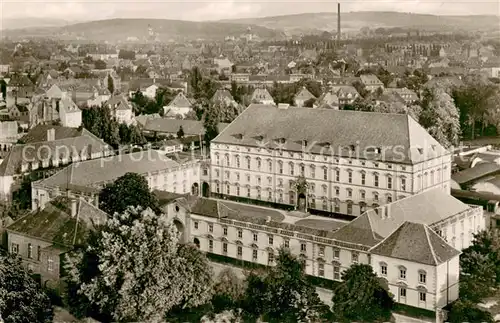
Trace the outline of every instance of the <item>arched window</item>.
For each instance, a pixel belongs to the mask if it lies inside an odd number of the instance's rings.
[[[230,166],[230,159],[229,154],[225,154],[225,160],[226,166]]]
[[[267,163],[268,161],[268,171],[271,172],[273,171],[272,162],[272,160],[268,159]]]
[[[348,183],[352,183],[353,180],[352,171],[353,170],[349,169],[347,170],[348,174]]]
[[[251,158],[250,156],[246,156],[247,168],[248,169],[252,168],[251,167]]]
[[[347,213],[348,215],[352,215],[352,209],[353,203],[352,201],[348,201],[347,204]]]
[[[418,282],[421,284],[426,284],[427,278],[426,280],[427,276],[427,275],[425,270],[419,270],[418,273]]]
[[[311,165],[310,168],[310,177],[314,179],[315,177],[315,165]]]
[[[260,157],[258,157],[257,160],[257,166],[258,170],[260,170],[262,165],[262,162]]]
[[[236,167],[239,168],[240,168],[240,157],[238,154],[235,158],[236,162]]]
[[[373,175],[374,181],[374,185],[375,187],[379,187],[379,174],[375,172]]]
[[[289,171],[290,175],[292,175],[293,177],[294,173],[294,164],[293,162],[289,162]]]
[[[367,207],[366,203],[362,202],[359,203],[360,208],[360,212],[361,214],[365,212],[366,210],[366,205]]]
[[[280,160],[279,162],[278,160],[279,174],[283,174],[283,161]]]
[[[216,164],[219,165],[220,164],[220,160],[219,153],[215,153],[216,160]]]
[[[322,201],[322,207],[324,211],[328,211],[328,202],[327,198],[323,198]]]

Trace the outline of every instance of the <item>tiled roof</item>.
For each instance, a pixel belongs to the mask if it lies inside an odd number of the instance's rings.
[[[378,213],[373,209],[368,210],[365,214],[369,217],[372,228],[376,233],[385,238],[405,221],[410,221],[423,224],[430,226],[458,214],[470,209],[470,207],[447,193],[442,188],[436,188],[418,194],[412,195],[385,205],[378,209]]]
[[[302,151],[304,140],[308,142],[308,147],[312,153],[328,152],[337,155],[347,156],[355,154],[357,158],[391,161],[408,164],[412,164],[450,154],[411,117],[403,114],[375,113],[341,110],[319,109],[304,109],[296,108],[280,109],[274,106],[256,105],[251,105],[243,112],[211,142],[218,144],[227,144],[260,147],[255,138],[260,136],[271,148],[280,146],[283,150]],[[379,147],[384,154],[377,153],[372,147]],[[286,139],[284,144],[278,143],[282,139]],[[360,153],[352,152],[353,147]]]
[[[383,84],[375,75],[371,74],[362,74],[364,75],[360,75],[361,82],[366,85],[383,85]]]
[[[494,163],[478,163],[475,167],[469,168],[454,174],[452,174],[452,179],[459,184],[466,184],[473,181],[478,180],[484,177],[489,176],[500,173],[500,166]]]
[[[338,106],[339,104],[339,99],[337,95],[332,92],[334,91],[330,90],[322,94],[318,99],[316,103],[318,106],[325,105],[334,106]]]
[[[429,265],[436,266],[459,255],[461,253],[449,245],[431,229],[427,226],[423,224],[410,222],[405,222],[395,231],[389,236],[369,251],[373,254]]]
[[[314,99],[315,97],[306,87],[302,87],[299,91],[295,96],[294,99],[297,100],[302,100],[306,101],[310,99]]]
[[[212,102],[217,103],[230,101],[229,102],[235,101],[229,90],[225,89],[218,89],[213,96],[211,100]]]
[[[11,150],[0,165],[0,176],[11,176],[21,174],[23,163],[28,167],[29,161],[41,163],[44,161],[65,159],[70,160],[72,156],[76,155],[80,156],[83,151],[88,154],[93,153],[97,153],[109,150],[109,146],[100,139],[90,134],[85,133],[80,136],[61,139],[57,139],[53,141],[36,142],[27,144],[20,144],[13,146]]]
[[[266,101],[270,100],[272,101],[274,100],[272,96],[270,94],[267,89],[263,88],[256,88],[252,94],[251,99],[253,101]]]
[[[168,107],[185,107],[189,108],[193,105],[191,103],[182,92],[179,92],[171,102],[169,102]]]
[[[132,108],[131,104],[129,102],[122,93],[121,95],[114,95],[105,103],[115,109],[115,105],[117,110],[131,110]]]
[[[37,182],[39,185],[51,187],[59,187],[63,190],[68,185],[75,187],[90,187],[113,181],[129,172],[134,173],[142,174],[174,168],[180,166],[178,163],[166,157],[154,150],[142,151],[129,154],[111,156],[103,158],[73,163],[67,167],[50,177]]]
[[[72,246],[75,244],[83,243],[87,233],[91,229],[95,228],[96,222],[103,223],[107,216],[104,212],[98,209],[94,206],[82,200],[77,200],[77,213],[75,217],[71,217],[71,201],[63,197],[59,197],[52,201],[42,210],[33,211],[10,225],[7,229],[9,231],[50,242],[60,246]]]
[[[354,220],[346,225],[342,227],[333,234],[335,239],[356,244],[364,245],[369,247],[373,246],[379,242],[384,238],[377,234],[373,229],[368,216],[364,214]]]
[[[82,129],[73,128],[60,126],[44,125],[40,124],[31,129],[27,134],[23,136],[20,140],[25,143],[31,143],[47,141],[47,131],[50,129],[54,129],[55,137],[56,140],[68,138],[72,138],[77,137],[83,135],[84,131],[87,132],[86,130]]]
[[[185,135],[202,135],[206,132],[201,121],[191,120],[186,120],[163,118],[151,118],[146,120],[146,122],[144,126],[144,130],[149,131],[153,131],[163,133],[176,133],[182,125]],[[228,124],[222,123],[218,123],[219,131],[222,131]]]

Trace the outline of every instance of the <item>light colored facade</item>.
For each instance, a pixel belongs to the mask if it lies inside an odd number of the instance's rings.
[[[415,194],[438,187],[450,192],[451,155],[414,120],[406,115],[390,115],[321,109],[312,110],[295,108],[281,109],[271,106],[251,105],[211,143],[211,192],[229,197],[241,197],[294,206],[299,206],[305,199],[306,208],[358,216],[366,210]],[[379,136],[380,132],[385,132],[387,125],[395,123],[406,130],[404,141],[400,137]],[[303,176],[308,184],[307,192],[298,192],[294,185],[299,176]],[[405,156],[396,161],[396,152],[391,153],[389,148],[399,146]],[[364,153],[349,152],[350,147],[355,150],[363,151],[372,147],[378,147],[380,154],[368,152]],[[351,119],[352,114],[357,114],[359,118]],[[274,122],[265,122],[263,117]],[[370,131],[370,122],[375,124]],[[358,142],[358,146],[351,145]]]
[[[129,172],[143,175],[147,179],[149,187],[152,189],[184,194],[199,190],[200,166],[199,161],[189,161],[181,164],[165,156],[157,151],[149,150],[129,154],[112,156],[88,161],[82,161],[74,163],[48,178],[32,183],[32,210],[42,207],[54,198],[63,194],[82,197],[90,203],[95,204],[99,193],[104,186]]]
[[[314,225],[310,227],[279,219],[273,214],[276,210],[214,199],[194,198],[173,198],[163,208],[182,233],[182,242],[196,244],[202,251],[244,261],[270,266],[274,265],[278,249],[283,246],[306,262],[306,274],[330,280],[341,281],[341,273],[356,263],[370,264],[376,274],[386,280],[396,302],[433,311],[438,307],[442,308],[458,298],[459,258],[460,252],[445,242],[432,227],[424,223],[430,219],[417,218],[414,222],[405,221],[404,211],[393,216],[402,221],[392,225],[377,221],[373,216],[365,215],[335,230],[319,229]],[[456,211],[457,206],[469,208],[450,196],[453,201],[450,213],[441,213],[447,208],[438,207],[440,216],[444,217]],[[412,196],[407,198],[415,203],[421,202]],[[482,210],[478,209],[478,215],[482,215]],[[384,232],[390,232],[387,236],[383,236]]]
[[[183,92],[179,92],[176,96],[168,105],[163,107],[165,117],[167,115],[174,115],[172,116],[179,115],[183,116],[187,115],[190,111],[193,111],[193,105]]]
[[[80,127],[82,124],[82,112],[78,106],[68,97],[64,96],[61,100],[59,104],[59,116],[61,121],[61,125],[65,127],[76,128]]]
[[[367,91],[373,92],[380,88],[380,89],[384,90],[384,85],[378,78],[378,77],[372,74],[367,74],[363,75],[360,75],[360,79]]]

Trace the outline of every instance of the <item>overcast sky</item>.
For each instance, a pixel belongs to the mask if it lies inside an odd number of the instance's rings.
[[[86,0],[54,0],[50,1],[36,0],[23,1],[19,0],[0,0],[0,18],[34,17],[63,19],[70,21],[96,20],[111,18],[155,18],[193,20],[211,20],[268,16],[310,12],[327,12],[336,11],[336,1],[279,0],[263,1],[233,0],[220,0],[216,1],[200,0],[196,1],[184,0],[110,0],[104,1]],[[481,0],[477,1],[469,0],[401,0],[397,1],[379,0],[342,0],[342,11],[394,11],[436,14],[440,15],[447,14],[456,15],[479,14],[489,14],[500,15],[499,0]]]

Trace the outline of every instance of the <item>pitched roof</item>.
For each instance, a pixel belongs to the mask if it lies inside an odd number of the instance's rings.
[[[369,217],[373,231],[385,238],[405,221],[410,221],[423,224],[430,226],[444,220],[470,209],[468,205],[455,198],[440,188],[436,188],[418,194],[412,195],[383,206],[378,211],[371,209],[364,213]]]
[[[427,226],[421,223],[405,222],[395,231],[389,236],[369,251],[374,254],[429,265],[436,266],[459,255],[461,253],[449,245],[431,229]]]
[[[303,87],[302,87],[296,95],[295,94],[294,100],[301,100],[306,101],[310,99],[314,99],[316,98],[305,86]]]
[[[493,163],[479,163],[474,167],[468,168],[452,175],[452,179],[459,184],[466,184],[484,177],[489,176],[500,173],[500,165]]]
[[[334,238],[339,240],[371,247],[381,241],[384,238],[378,234],[373,230],[369,217],[365,213],[359,217],[355,219],[351,222],[342,227],[333,234]]]
[[[108,105],[117,110],[131,110],[132,106],[122,93],[119,95],[115,95],[110,98],[106,103]]]
[[[211,101],[214,103],[228,102],[232,102],[235,100],[234,99],[229,90],[225,89],[217,89],[217,90],[213,96],[212,95]]]
[[[339,104],[339,99],[337,95],[331,90],[329,90],[322,94],[318,99],[316,103],[318,106],[325,105],[334,106],[338,106]]]
[[[80,136],[84,134],[90,134],[84,128],[80,129],[60,126],[46,125],[39,124],[30,130],[27,134],[23,136],[20,140],[25,143],[31,143],[47,141],[47,131],[54,128],[55,138],[56,140],[68,138],[72,138]]]
[[[378,77],[372,74],[361,74],[360,77],[361,82],[366,85],[383,85],[383,84],[378,78]]]
[[[178,167],[180,164],[166,157],[154,150],[142,151],[129,154],[119,155],[73,163],[67,167],[50,177],[37,182],[41,185],[49,187],[59,187],[60,189],[73,188],[83,189],[88,188],[98,188],[101,184],[113,181],[129,172],[141,174],[174,168]]]
[[[450,154],[410,116],[402,114],[376,113],[341,110],[321,109],[308,109],[292,108],[282,109],[269,105],[251,105],[246,109],[211,142],[215,143],[254,146],[259,146],[255,138],[263,137],[270,147],[280,147],[285,150],[302,151],[303,140],[308,141],[312,153],[328,152],[335,155],[348,156],[356,154],[356,158],[364,159],[392,161],[400,163],[411,164]],[[356,146],[359,153],[353,153],[351,148]],[[383,153],[377,153],[374,147],[379,147]],[[285,143],[280,143],[280,139],[285,139]]]
[[[258,101],[260,102],[265,100],[266,101],[274,101],[273,97],[271,95],[266,88],[256,88],[252,94],[251,99],[251,101]]]
[[[90,154],[101,153],[105,151],[109,151],[110,147],[103,141],[90,133],[86,132],[79,136],[53,140],[53,141],[34,142],[27,144],[18,144],[13,146],[11,150],[0,165],[0,176],[13,176],[21,173],[23,165],[28,166],[29,163],[41,163],[64,159],[70,160],[75,155],[81,156],[82,153]]]
[[[6,230],[36,238],[62,246],[72,246],[76,244],[83,243],[88,231],[100,223],[103,223],[107,217],[107,214],[90,204],[81,199],[77,199],[77,213],[75,217],[71,217],[71,201],[67,198],[63,197],[59,197],[48,203],[44,209],[33,211],[8,226]]]
[[[169,102],[168,107],[185,107],[189,108],[193,105],[191,103],[182,92],[179,92],[171,102]]]

